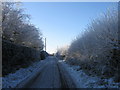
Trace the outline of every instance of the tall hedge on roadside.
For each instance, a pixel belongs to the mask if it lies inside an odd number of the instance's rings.
[[[118,35],[120,35],[120,33],[118,30],[118,19],[119,21],[118,14],[120,11],[116,10],[118,9],[114,9],[104,14],[100,17],[92,21],[86,29],[83,35],[77,37],[71,44],[69,48],[68,53],[66,59],[70,64],[80,65],[83,70],[90,75],[92,74],[95,75],[101,76],[107,78],[111,77],[115,77],[116,82],[117,81],[120,81],[120,77],[118,76],[120,73],[120,68],[118,68],[120,65],[120,38],[118,38]]]
[[[2,43],[2,75],[4,76],[10,73],[13,73],[17,70],[21,68],[23,68],[27,67],[33,63],[34,62],[41,59],[40,53],[41,54],[40,50],[33,49],[28,47],[23,46],[14,44],[10,42],[3,40]]]

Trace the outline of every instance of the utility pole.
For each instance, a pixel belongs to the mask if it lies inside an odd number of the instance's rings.
[[[45,39],[45,52],[46,50],[46,37]]]

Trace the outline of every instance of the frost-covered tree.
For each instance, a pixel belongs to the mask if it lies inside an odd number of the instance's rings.
[[[120,44],[118,43],[120,40],[118,37],[119,34],[120,36],[120,32],[118,32],[118,11],[117,9],[113,9],[113,10],[110,11],[110,10],[106,13],[104,13],[101,17],[94,20],[88,26],[85,31],[82,35],[83,36],[78,36],[71,44],[69,50],[68,48],[68,53],[69,53],[66,58],[67,60],[74,59],[78,60],[80,62],[79,64],[85,69],[89,71],[87,72],[91,72],[95,74],[97,73],[98,75],[100,74],[108,76],[112,76],[119,71],[118,68],[119,64],[120,66],[120,60],[119,62],[120,56],[118,55],[120,52]],[[117,53],[117,55],[114,54]],[[78,64],[77,62],[76,64]]]
[[[59,53],[61,55],[66,55],[67,53],[68,47],[70,46],[63,46],[65,47],[58,48],[57,53]]]
[[[10,41],[17,44],[24,45],[28,47],[36,48],[42,50],[43,48],[42,34],[41,34],[40,30],[30,23],[29,19],[30,19],[29,15],[22,13],[25,11],[22,8],[18,7],[18,4],[20,3],[8,2],[2,2],[2,32],[3,30],[2,34],[2,38]]]
[[[65,59],[64,58],[67,54],[68,48],[69,46],[68,45],[57,49],[56,56],[61,59]]]
[[[24,23],[22,23],[25,17],[26,16],[22,14],[22,9],[19,9],[15,8],[16,3],[7,2],[3,2],[2,5],[2,23],[3,37],[5,39],[11,39],[9,40],[13,41],[13,37],[18,34],[19,34],[20,28],[20,26]]]

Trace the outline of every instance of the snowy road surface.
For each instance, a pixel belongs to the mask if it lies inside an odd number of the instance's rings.
[[[118,88],[118,84],[120,88],[120,83],[115,83],[113,80],[113,78],[107,79],[101,79],[100,77],[94,76],[96,77],[89,76],[84,73],[82,69],[80,69],[80,66],[71,65],[67,64],[64,60],[59,60],[55,57],[53,56],[49,56],[44,60],[35,62],[34,64],[27,68],[22,68],[14,73],[12,75],[12,73],[7,76],[2,78],[2,87],[5,88]],[[102,82],[106,84],[101,84]]]
[[[61,88],[62,87],[60,75],[57,64],[58,60],[54,57],[50,56],[47,58],[47,64],[46,65],[41,71],[38,77],[34,79],[34,81],[30,83],[30,84],[25,87],[30,88]]]

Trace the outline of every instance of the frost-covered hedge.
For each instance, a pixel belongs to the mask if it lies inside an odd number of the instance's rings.
[[[40,54],[41,54],[40,50],[37,50],[23,46],[17,45],[4,40],[2,42],[2,74],[3,76],[8,74],[14,72],[19,69],[22,68],[28,67],[31,63],[37,60],[40,60],[41,59]]]
[[[118,76],[120,73],[120,68],[119,70],[120,62],[120,43],[118,43],[120,40],[119,38],[118,40],[118,35],[120,35],[120,32],[118,32],[118,11],[115,9],[111,11],[106,12],[108,13],[102,15],[101,17],[94,20],[91,23],[82,35],[83,36],[78,36],[72,43],[69,48],[68,53],[66,58],[67,62],[72,63],[70,64],[75,64],[80,65],[85,72],[89,74],[92,74],[100,76],[109,78],[110,77],[114,76],[115,77],[115,81],[120,81],[120,77]],[[75,63],[74,61],[75,59]]]

